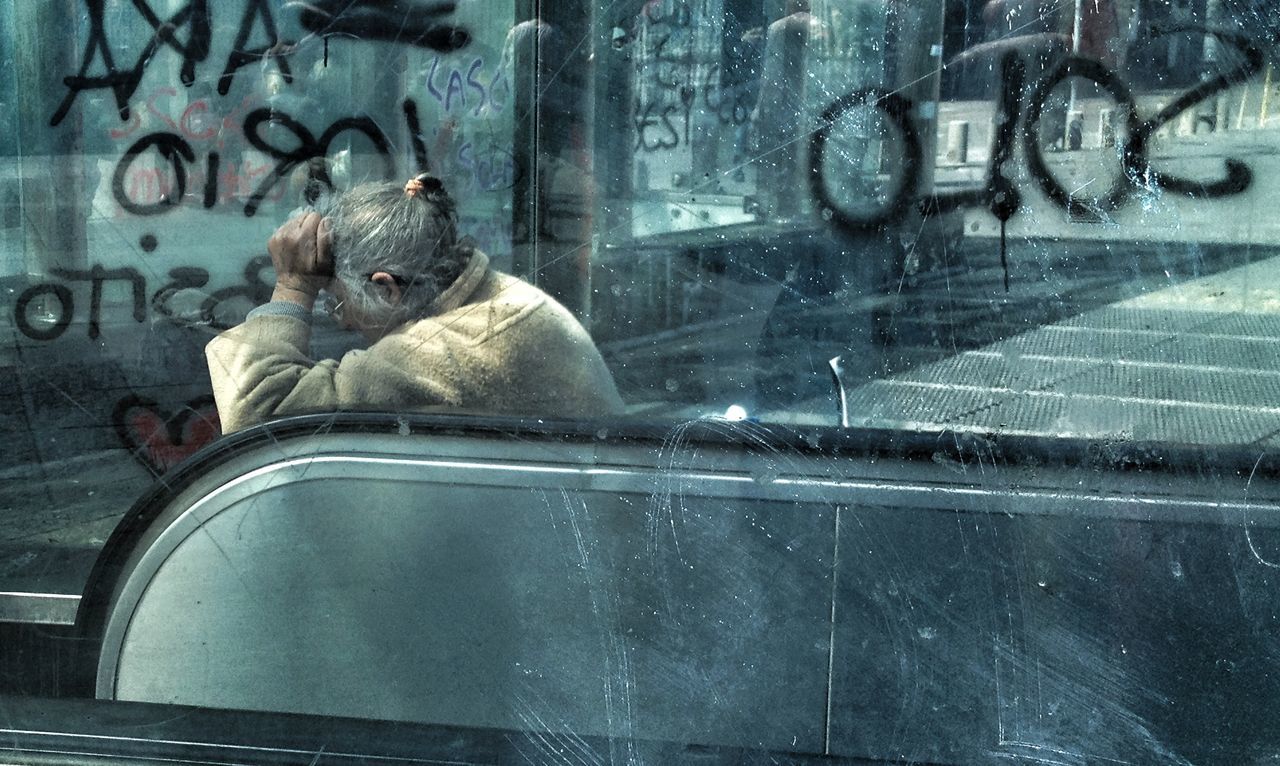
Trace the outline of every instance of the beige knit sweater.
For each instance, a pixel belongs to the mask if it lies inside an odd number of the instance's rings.
[[[403,325],[364,350],[348,352],[341,360],[314,361],[309,357],[310,325],[291,316],[256,316],[216,337],[205,349],[224,433],[242,429],[275,416],[338,410],[407,412],[446,407],[484,413],[564,417],[589,417],[621,412],[622,403],[611,375],[587,332],[565,308],[534,286],[488,268],[488,257],[475,250],[466,271],[436,300],[430,317]]]

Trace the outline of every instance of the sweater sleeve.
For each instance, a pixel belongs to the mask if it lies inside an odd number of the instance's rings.
[[[311,326],[298,318],[285,315],[258,315],[216,337],[205,349],[216,403],[224,434],[242,429],[274,416],[308,411],[334,409],[340,404],[337,379],[339,363],[333,360],[315,361],[309,357]]]
[[[240,430],[277,416],[344,410],[415,411],[437,406],[459,406],[468,380],[442,373],[457,364],[446,344],[426,343],[401,333],[394,333],[365,350],[350,351],[339,360],[313,360],[310,356],[310,324],[290,315],[258,315],[216,337],[206,348],[214,395],[224,433]]]
[[[580,417],[622,410],[616,388],[594,344],[569,313],[532,287],[515,282],[504,302],[489,299],[402,327],[361,351],[351,351],[339,361],[310,359],[310,326],[300,318],[282,314],[258,314],[215,338],[205,349],[223,432],[236,431],[276,416],[339,410],[419,411],[441,407],[484,413]]]

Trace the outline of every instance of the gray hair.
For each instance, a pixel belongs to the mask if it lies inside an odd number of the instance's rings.
[[[329,219],[336,279],[344,286],[347,300],[365,317],[389,327],[427,315],[433,301],[462,274],[469,253],[458,245],[455,204],[439,180],[425,174],[411,181],[420,185],[413,195],[395,183],[367,183],[319,201],[316,210]],[[368,278],[380,270],[395,276],[402,286],[402,301],[397,307],[386,301]]]

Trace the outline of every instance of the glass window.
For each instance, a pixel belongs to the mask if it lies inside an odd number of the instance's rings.
[[[605,641],[600,663],[669,662],[685,688],[649,668],[636,671],[663,694],[724,695],[706,741],[681,724],[696,706],[604,724],[579,734],[804,753],[959,762],[1060,751],[1065,759],[1259,759],[1252,735],[1210,725],[1190,683],[1266,708],[1270,660],[1272,448],[1280,436],[1280,231],[1271,212],[1280,124],[1279,11],[1261,0],[798,0],[349,1],[68,0],[0,5],[0,333],[0,424],[0,627],[23,651],[0,649],[0,694],[49,695],[81,598],[127,557],[110,539],[159,545],[163,498],[177,503],[253,455],[293,460],[296,429],[364,437],[390,428],[410,441],[334,451],[333,485],[262,489],[264,499],[345,524],[327,503],[372,477],[457,504],[501,530],[575,532],[572,567],[544,569],[502,533],[488,544],[450,527],[496,563],[531,573],[510,599],[583,571],[591,609],[672,608],[675,622],[563,622]],[[787,661],[746,672],[739,688],[679,652],[714,646],[709,620],[732,617],[742,645],[794,626],[817,643],[778,655],[816,664],[757,739],[746,735],[768,712],[733,695],[786,689]],[[541,700],[526,721],[451,712],[439,724],[577,731],[568,701]],[[292,574],[292,601],[339,611],[366,598],[354,585],[311,591]],[[389,530],[354,547],[365,557],[445,553],[405,548]],[[397,495],[378,488],[362,510],[413,526]],[[305,527],[263,525],[262,529],[332,555]],[[892,711],[923,714],[945,745],[929,744]],[[520,494],[475,466],[535,476]],[[829,700],[811,729],[798,688]],[[209,526],[231,561],[244,538]],[[546,635],[512,617],[505,640]],[[535,496],[545,517],[502,516]],[[547,653],[587,650],[552,637]],[[346,715],[339,703],[293,712]],[[844,614],[882,625],[860,634]],[[1091,746],[1091,720],[1113,720]],[[485,604],[491,582],[463,591]],[[930,714],[915,696],[945,696]],[[1084,657],[1103,666],[1083,680]]]

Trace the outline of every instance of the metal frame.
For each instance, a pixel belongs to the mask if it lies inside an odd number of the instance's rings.
[[[1251,472],[1244,473],[1238,452],[1218,456],[1235,459],[1215,471],[1200,462],[1195,476],[1167,470],[1202,457],[1195,453],[1145,451],[1146,466],[1099,452],[1097,445],[1035,439],[985,440],[957,435],[901,434],[813,429],[807,432],[714,420],[659,427],[632,424],[550,423],[443,416],[340,415],[296,418],[257,428],[218,443],[159,484],[120,524],[98,561],[77,616],[77,632],[86,651],[75,687],[110,697],[115,661],[131,612],[151,576],[177,544],[219,510],[278,481],[305,481],[373,474],[387,481],[576,489],[619,494],[648,494],[657,480],[678,483],[682,492],[708,497],[819,503],[843,508],[880,507],[909,510],[939,509],[960,512],[1280,527],[1280,490],[1272,480],[1274,467],[1255,455]],[[1093,471],[1101,463],[1120,470]]]

